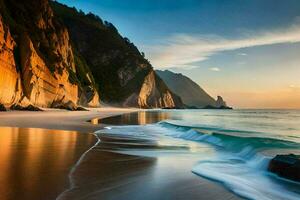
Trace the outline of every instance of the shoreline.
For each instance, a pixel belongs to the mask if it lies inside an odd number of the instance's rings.
[[[87,111],[71,111],[51,109],[41,112],[19,111],[14,111],[0,112],[0,145],[2,148],[0,155],[0,184],[0,199],[12,199],[37,200],[42,198],[46,200],[56,199],[58,195],[68,189],[72,183],[69,178],[70,173],[76,169],[76,166],[89,150],[97,144],[98,140],[94,132],[102,128],[104,125],[95,125],[87,121],[93,118],[103,118],[137,111],[137,109],[107,108],[100,108]]]
[[[90,108],[90,111],[71,111],[52,109],[47,109],[41,112],[37,111],[14,111],[0,112],[0,127],[7,127],[30,128],[39,128],[53,130],[61,130],[76,131],[84,133],[92,133],[104,127],[102,124],[93,124],[87,121],[95,118],[99,118],[101,119],[113,116],[139,111],[141,109],[127,108]]]
[[[212,181],[196,175],[191,171],[192,167],[198,160],[198,156],[188,156],[188,154],[166,154],[160,145],[153,143],[149,140],[139,139],[134,137],[130,138],[124,138],[104,133],[100,131],[95,133],[99,137],[101,142],[95,144],[84,156],[70,175],[72,180],[73,185],[58,196],[57,200],[102,199],[116,200],[121,199],[127,199],[136,200],[143,199],[147,200],[160,199],[183,199],[208,199],[221,200],[225,199],[230,200],[241,199],[239,196],[229,191],[221,185]],[[146,156],[143,152],[151,152],[152,156]],[[133,151],[139,153],[129,153]]]
[[[67,188],[58,195],[55,199],[57,200],[61,199],[62,196],[66,193],[73,189],[74,189],[75,185],[73,180],[72,177],[76,170],[80,165],[83,160],[84,160],[86,155],[91,151],[100,143],[100,139],[97,135],[96,133],[93,133],[94,136],[97,140],[94,145],[89,148],[89,149],[84,152],[72,167],[70,170],[69,174],[68,172],[69,187]]]
[[[56,195],[56,199],[62,200],[66,200],[70,199],[74,200],[83,198],[88,199],[142,199],[206,199],[241,199],[217,183],[211,181],[196,175],[191,172],[191,167],[197,159],[193,158],[189,159],[176,155],[166,158],[158,156],[150,157],[142,155],[135,155],[127,154],[126,151],[118,151],[124,141],[119,138],[112,138],[111,144],[106,142],[98,142],[102,139],[96,131],[101,129],[105,126],[102,124],[94,124],[86,121],[96,118],[100,119],[138,111],[137,109],[102,108],[89,111],[72,111],[50,110],[38,112],[13,111],[0,113],[0,126],[9,127],[32,128],[40,128],[52,130],[62,130],[77,131],[81,133],[93,133],[96,140],[101,138],[91,146],[86,149],[70,167],[65,177],[69,182],[68,187],[62,188],[62,192]],[[143,151],[143,141],[137,140],[134,145],[140,145],[139,151]],[[180,167],[174,167],[173,163],[188,163]],[[128,148],[132,148],[132,140],[128,144],[124,143]],[[155,145],[151,151],[156,151]]]

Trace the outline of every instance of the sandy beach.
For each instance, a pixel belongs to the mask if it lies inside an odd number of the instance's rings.
[[[90,108],[89,111],[71,111],[52,109],[47,109],[42,112],[30,112],[18,111],[0,112],[0,126],[5,127],[11,127],[34,128],[39,128],[59,130],[72,130],[86,133],[90,133],[96,131],[103,126],[100,124],[92,124],[86,121],[96,118],[103,118],[121,114],[133,112],[137,110],[137,109],[110,108],[109,108]]]
[[[198,159],[194,157],[188,157],[175,155],[146,157],[139,155],[126,155],[126,149],[157,150],[157,146],[150,141],[140,140],[133,138],[114,137],[101,134],[96,136],[92,133],[100,129],[104,126],[86,121],[96,118],[100,119],[108,117],[137,111],[133,109],[102,108],[89,111],[82,111],[76,112],[52,110],[41,112],[8,112],[0,113],[0,126],[7,127],[21,127],[21,129],[13,129],[9,134],[7,128],[1,128],[1,134],[6,133],[6,149],[8,153],[4,153],[0,159],[3,168],[0,172],[0,189],[2,193],[1,200],[20,199],[56,199],[103,199],[234,199],[239,198],[220,185],[191,173],[192,166]],[[144,111],[140,116],[134,118],[140,123],[146,122],[143,118],[147,115]],[[18,163],[23,163],[24,168],[18,167]],[[154,115],[158,119],[168,117]],[[23,152],[39,152],[28,155]],[[17,138],[13,137],[16,131],[19,134]],[[15,161],[9,161],[13,156]],[[100,136],[101,142],[96,140]],[[57,138],[52,138],[54,133]],[[24,140],[24,135],[29,137]],[[57,164],[53,168],[53,163]],[[153,117],[150,122],[154,121]]]

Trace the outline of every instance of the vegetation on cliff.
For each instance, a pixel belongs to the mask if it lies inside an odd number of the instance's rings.
[[[6,94],[0,95],[0,99],[5,99],[0,102],[9,107],[14,104],[23,106],[34,105],[44,107],[62,106],[68,104],[75,108],[79,100],[79,94],[85,93],[85,89],[81,87],[80,79],[77,78],[77,68],[72,47],[70,41],[68,31],[62,22],[55,17],[49,4],[48,0],[39,0],[35,1],[25,0],[21,1],[15,0],[0,0],[0,11],[2,27],[1,32],[3,35],[0,42],[3,43],[2,48],[1,60],[2,64],[0,68],[1,72],[9,70],[10,74],[2,82],[10,81],[14,85],[19,86],[10,86],[9,93],[13,94],[8,99]],[[5,86],[1,83],[0,88],[1,92],[5,90]],[[93,87],[93,81],[91,78],[89,85]],[[87,70],[84,74],[88,74]]]
[[[56,2],[52,2],[52,7],[56,16],[61,18],[68,29],[74,47],[91,71],[93,75],[103,101],[106,102],[120,104],[126,106],[153,107],[178,107],[182,106],[180,98],[173,94],[159,77],[158,78],[150,63],[144,58],[144,54],[140,52],[134,44],[130,42],[128,38],[122,37],[114,25],[91,13],[86,14],[73,8],[71,8]],[[144,83],[147,76],[152,73],[154,77],[151,81],[155,81],[152,90],[148,94],[142,93],[142,86],[146,87]],[[167,101],[165,95],[170,94],[171,101]],[[141,100],[146,98],[145,102],[141,104]]]
[[[173,94],[164,83],[156,74],[151,65],[133,44],[127,38],[123,38],[112,24],[102,20],[93,14],[86,14],[58,3],[46,0],[0,0],[0,74],[6,73],[8,75],[0,77],[0,102],[7,107],[16,107],[20,105],[24,107],[31,105],[43,107],[55,107],[60,108],[64,107],[74,109],[79,105],[90,106],[99,106],[99,93],[103,102],[111,103],[121,106],[127,106],[148,108],[159,107],[181,107],[182,103],[179,97]]]

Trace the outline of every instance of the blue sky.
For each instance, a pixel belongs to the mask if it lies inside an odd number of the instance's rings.
[[[296,0],[184,0],[84,0],[58,0],[61,2],[87,12],[91,11],[99,15],[102,19],[112,22],[123,36],[127,37],[137,45],[142,52],[143,50],[155,68],[168,69],[188,75],[214,96],[221,95],[233,106],[243,108],[280,108],[284,107],[300,109],[300,1]]]

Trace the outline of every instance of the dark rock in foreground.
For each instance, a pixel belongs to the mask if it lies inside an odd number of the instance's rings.
[[[10,108],[11,110],[26,111],[43,111],[43,110],[35,106],[31,105],[25,106],[23,106],[16,104],[12,105]]]
[[[58,103],[54,103],[50,106],[53,108],[60,109],[62,109],[70,111],[90,111],[86,109],[83,107],[77,106],[72,102],[70,101],[66,103],[56,102]]]
[[[269,171],[274,173],[281,177],[286,178],[291,180],[300,182],[300,155],[288,154],[290,155],[278,155],[272,159],[270,163],[269,164],[268,169]]]
[[[0,104],[0,112],[2,112],[7,111],[7,110],[3,104]]]
[[[75,111],[77,108],[77,106],[72,102],[70,101],[66,103],[58,102],[56,102],[52,103],[51,107],[54,108],[59,109],[63,109],[71,111]]]

